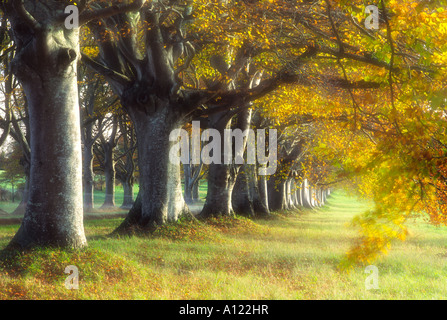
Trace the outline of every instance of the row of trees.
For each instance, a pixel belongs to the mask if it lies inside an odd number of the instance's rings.
[[[222,135],[225,129],[274,128],[279,131],[277,173],[269,177],[256,177],[256,166],[233,164],[209,164],[207,198],[200,216],[229,215],[236,211],[254,215],[326,198],[328,184],[354,178],[358,188],[379,203],[371,221],[381,220],[383,212],[395,212],[388,221],[400,223],[408,208],[386,199],[389,194],[403,196],[387,187],[394,174],[406,176],[391,185],[402,190],[416,190],[412,186],[424,185],[423,192],[403,195],[407,199],[433,197],[439,200],[441,165],[431,161],[444,158],[443,137],[445,90],[442,84],[445,79],[446,43],[445,12],[440,2],[398,1],[379,1],[380,14],[379,29],[375,30],[365,25],[365,4],[361,1],[232,1],[228,0],[124,1],[112,3],[101,1],[82,1],[76,4],[79,10],[79,26],[69,30],[64,26],[65,8],[70,2],[11,0],[2,2],[2,57],[14,56],[8,67],[19,81],[25,93],[29,140],[25,140],[29,155],[29,198],[24,220],[10,246],[55,245],[77,247],[86,245],[83,226],[82,157],[86,169],[92,164],[88,154],[95,137],[93,126],[105,122],[95,117],[97,105],[111,115],[109,137],[99,137],[105,169],[110,163],[106,151],[115,144],[119,123],[131,123],[134,132],[139,173],[139,194],[118,232],[151,229],[190,212],[182,194],[180,164],[170,162],[169,153],[176,142],[169,139],[170,133],[184,127],[193,120],[200,121],[202,128],[213,128]],[[373,234],[367,231],[364,245],[375,243],[374,253],[382,248],[370,239],[392,238],[393,233]],[[295,192],[305,182],[322,186],[311,196]],[[15,122],[13,113],[6,112],[3,135],[8,135]],[[201,168],[186,167],[188,187],[200,174]],[[81,132],[79,110],[80,101],[89,119]],[[84,76],[92,79],[82,90],[78,87]],[[130,151],[133,137],[123,133]],[[120,101],[120,110],[113,110],[115,97]],[[95,79],[103,78],[107,84],[97,85]],[[246,148],[246,142],[233,148]],[[410,172],[404,168],[412,163]]]

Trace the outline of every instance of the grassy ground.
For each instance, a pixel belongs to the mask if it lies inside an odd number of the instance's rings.
[[[364,210],[369,205],[347,197],[341,193],[334,193],[324,208],[319,210],[298,212],[294,214],[276,214],[274,219],[252,221],[245,219],[218,219],[203,223],[183,221],[176,225],[169,225],[146,237],[108,237],[109,233],[120,223],[121,219],[89,220],[85,224],[89,248],[80,251],[41,249],[13,257],[3,257],[0,264],[0,299],[446,299],[447,269],[446,263],[447,230],[419,223],[411,226],[411,237],[404,243],[397,243],[389,255],[376,262],[379,273],[379,289],[366,290],[365,281],[369,275],[365,273],[365,266],[359,266],[348,274],[338,270],[338,264],[357,234],[346,225],[352,216]],[[67,265],[75,265],[80,273],[78,290],[67,290],[63,284],[67,276],[63,271]],[[0,247],[4,247],[17,229],[18,225],[0,226]]]

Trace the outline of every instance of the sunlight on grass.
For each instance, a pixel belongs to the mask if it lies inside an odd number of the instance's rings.
[[[252,221],[244,218],[225,218],[202,222],[183,220],[176,224],[168,224],[151,236],[109,237],[109,233],[120,223],[121,219],[88,220],[85,224],[89,247],[80,251],[49,249],[35,250],[16,257],[2,258],[0,268],[0,299],[7,299],[446,299],[447,274],[446,259],[447,233],[445,227],[435,227],[419,222],[410,224],[410,237],[406,242],[395,244],[389,255],[382,257],[374,263],[379,269],[379,290],[365,290],[365,266],[358,266],[348,274],[337,269],[341,259],[356,237],[356,232],[348,226],[350,218],[368,208],[369,204],[350,198],[339,192],[332,195],[325,207],[317,210],[304,210],[293,213],[275,213],[273,219]],[[79,290],[67,290],[64,286],[64,268],[68,265],[76,265],[80,271]],[[0,245],[4,247],[17,229],[17,225],[0,227]]]

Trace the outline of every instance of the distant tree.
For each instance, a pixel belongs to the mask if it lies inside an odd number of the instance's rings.
[[[13,203],[15,200],[15,188],[18,184],[23,182],[25,177],[25,172],[23,167],[21,163],[22,156],[22,152],[19,145],[16,143],[14,143],[11,151],[4,159],[3,157],[4,162],[2,164],[2,169],[5,170],[1,173],[0,180],[1,182],[11,184],[11,199]]]

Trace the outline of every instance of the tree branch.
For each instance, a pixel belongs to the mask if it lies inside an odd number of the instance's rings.
[[[139,10],[144,4],[146,0],[136,0],[131,3],[125,4],[113,5],[109,7],[85,11],[80,15],[79,20],[79,25],[83,25],[93,20],[103,19],[117,14],[122,13]]]
[[[87,56],[86,54],[82,53],[81,52],[82,58],[82,62],[95,71],[112,80],[124,86],[128,85],[132,82],[131,79],[124,75],[111,69],[104,65]]]
[[[23,0],[13,0],[12,5],[13,3],[13,7],[18,15],[25,23],[27,25],[33,30],[37,32],[41,30],[42,28],[41,24],[27,11],[24,5]]]

